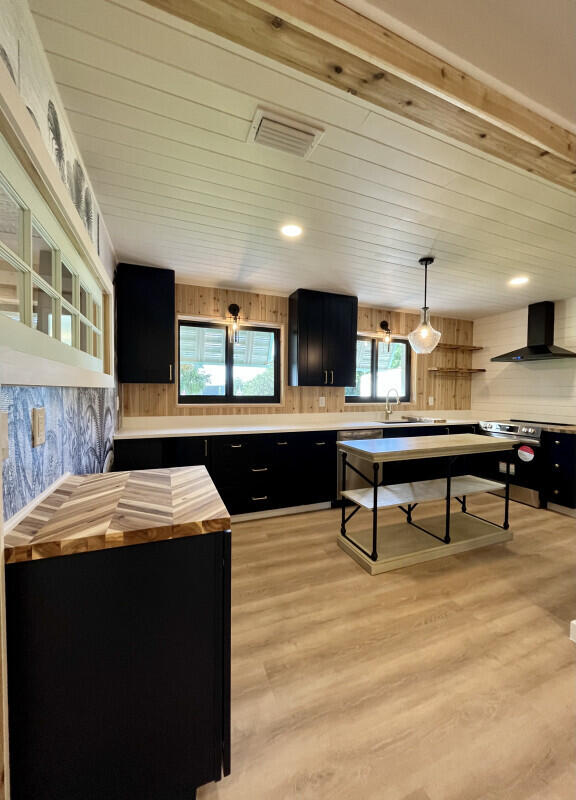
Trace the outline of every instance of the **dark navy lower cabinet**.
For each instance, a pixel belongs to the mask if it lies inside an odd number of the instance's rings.
[[[549,502],[576,509],[576,435],[545,431],[542,435],[542,460],[544,468],[542,473],[545,499]]]
[[[114,471],[120,471],[201,465],[208,465],[208,440],[203,437],[149,437],[140,439],[116,439],[114,445]]]
[[[6,565],[6,579],[11,790],[12,800],[191,800],[200,786],[230,772],[230,532],[224,532]]]
[[[206,466],[229,512],[235,514],[333,501],[336,493],[336,431],[320,432],[290,433],[200,437],[174,437],[116,440],[114,467],[116,471],[202,464]]]

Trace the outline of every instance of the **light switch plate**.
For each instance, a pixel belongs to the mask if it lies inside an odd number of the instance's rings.
[[[429,396],[428,399],[428,404],[429,406],[433,406],[434,405],[435,399],[433,396]]]
[[[8,412],[0,412],[0,462],[8,458],[9,454],[8,425]]]
[[[326,399],[324,396],[320,396],[318,399],[318,403],[319,407],[324,408],[326,405]]]
[[[45,425],[45,408],[43,407],[32,409],[32,441],[33,447],[37,447],[45,443],[46,438]]]

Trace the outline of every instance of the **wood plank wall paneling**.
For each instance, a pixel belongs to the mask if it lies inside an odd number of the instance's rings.
[[[282,350],[284,384],[283,403],[273,406],[178,406],[177,401],[177,386],[169,384],[124,384],[120,386],[123,414],[127,416],[184,416],[237,414],[337,412],[348,411],[382,411],[382,404],[345,404],[344,388],[318,387],[287,387],[287,347],[286,328],[288,321],[288,298],[278,296],[223,289],[176,284],[176,314],[183,316],[198,316],[213,319],[226,319],[228,305],[234,302],[240,306],[242,320],[283,325]],[[469,351],[447,350],[438,349],[428,356],[413,356],[412,402],[401,404],[398,410],[464,410],[470,408],[471,394],[471,376],[453,377],[428,374],[428,367],[471,367],[472,357]],[[380,321],[387,318],[394,334],[407,335],[418,323],[418,314],[372,307],[359,307],[358,331],[365,332],[378,332]],[[432,316],[432,324],[442,332],[442,341],[448,343],[472,344],[473,325],[471,321]],[[318,399],[321,395],[326,398],[326,408],[319,408]],[[428,396],[436,398],[433,406],[428,406]]]
[[[477,417],[481,419],[501,419],[516,418],[540,421],[576,423],[576,359],[565,359],[524,363],[491,362],[490,358],[524,346],[527,340],[528,309],[525,307],[514,311],[482,318],[475,322],[475,343],[485,348],[474,354],[474,367],[487,369],[485,373],[477,375],[473,380],[472,406]],[[555,302],[555,344],[576,353],[576,298]]]

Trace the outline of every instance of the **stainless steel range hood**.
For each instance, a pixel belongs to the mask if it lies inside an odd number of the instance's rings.
[[[528,310],[528,327],[527,346],[503,354],[492,358],[492,362],[517,362],[560,359],[565,358],[576,358],[576,353],[554,345],[554,302],[545,301],[529,305]]]

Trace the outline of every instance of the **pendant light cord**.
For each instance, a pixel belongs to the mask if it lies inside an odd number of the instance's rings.
[[[425,277],[424,298],[424,306],[426,309],[427,305],[427,274],[428,264],[425,264]]]

